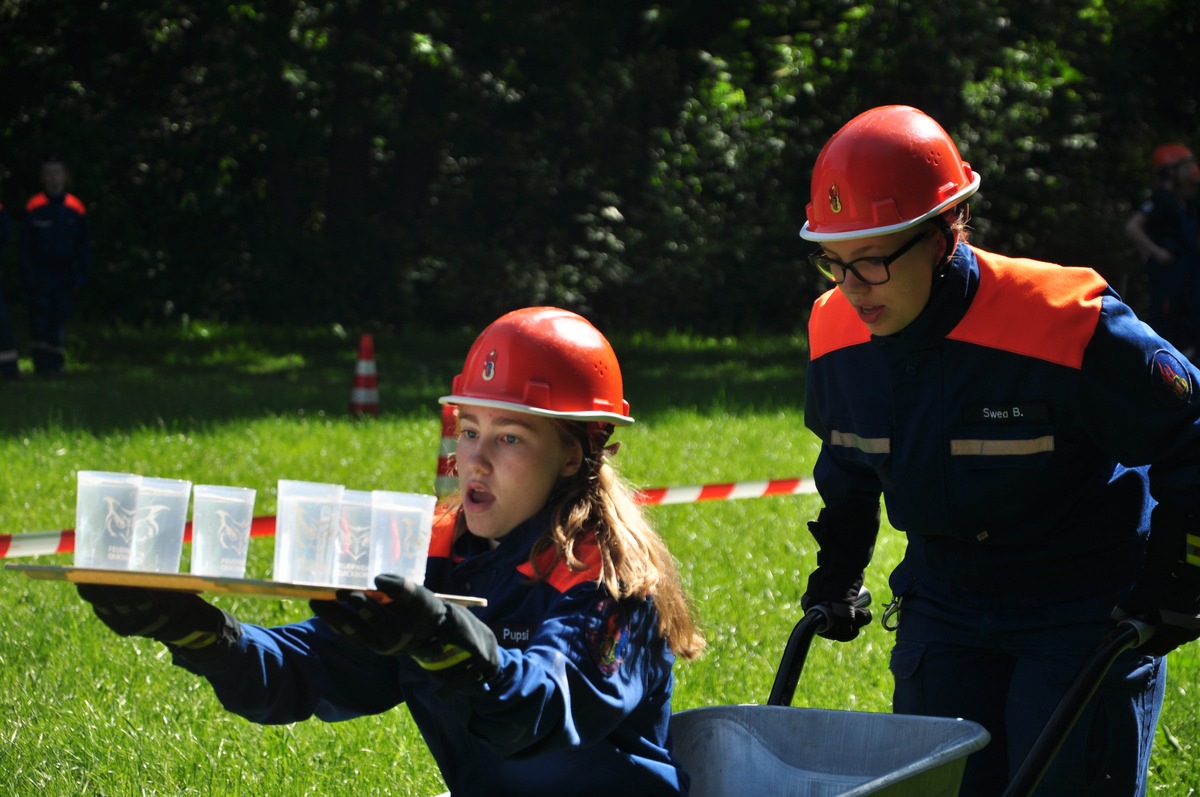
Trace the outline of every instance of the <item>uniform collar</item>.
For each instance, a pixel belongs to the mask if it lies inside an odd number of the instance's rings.
[[[549,523],[549,509],[544,509],[517,526],[501,539],[498,547],[492,548],[488,540],[475,536],[468,531],[457,540],[454,546],[455,555],[462,557],[463,561],[489,561],[522,563],[527,560],[534,544],[547,530]]]
[[[934,345],[948,334],[964,316],[978,287],[979,281],[979,266],[973,249],[965,243],[960,243],[941,277],[937,279],[928,303],[914,321],[898,333],[887,336],[872,336],[872,342],[897,350],[923,348]]]

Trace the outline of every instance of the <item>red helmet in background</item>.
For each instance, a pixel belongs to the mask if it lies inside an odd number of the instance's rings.
[[[961,157],[954,142],[938,123],[920,110],[907,106],[894,105],[874,108],[855,117],[834,134],[823,147],[815,163],[811,185],[811,199],[806,208],[807,220],[799,235],[811,241],[837,241],[881,235],[911,228],[946,211],[976,192],[982,180]]]
[[[505,409],[558,419],[624,425],[633,424],[628,402],[623,399],[623,384],[617,358],[608,341],[592,324],[578,314],[554,307],[532,307],[509,312],[485,328],[469,350],[461,373],[453,379],[451,395],[440,397],[440,404],[473,405]]]
[[[1150,158],[1154,163],[1154,170],[1158,172],[1186,162],[1189,166],[1187,174],[1182,175],[1182,179],[1191,182],[1200,181],[1200,167],[1196,163],[1196,159],[1191,150],[1182,144],[1164,144],[1158,147]]]
[[[1152,153],[1153,170],[1157,171],[1183,160],[1194,159],[1194,155],[1189,148],[1180,143],[1169,143],[1158,146]]]

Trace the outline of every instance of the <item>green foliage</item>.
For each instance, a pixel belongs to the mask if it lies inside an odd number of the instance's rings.
[[[803,264],[799,240],[811,163],[829,134],[871,105],[900,102],[922,106],[949,129],[985,182],[975,205],[977,239],[987,247],[1097,268],[1124,287],[1135,257],[1118,231],[1134,200],[1149,187],[1148,152],[1165,139],[1195,142],[1198,4],[1184,0],[999,4],[982,0],[683,3],[446,2],[430,7],[386,0],[336,4],[274,0],[212,7],[190,3],[5,3],[0,19],[6,89],[0,97],[3,197],[12,209],[36,190],[40,156],[56,149],[74,166],[74,186],[90,207],[99,265],[79,312],[134,323],[185,314],[225,319],[386,324],[397,328],[485,322],[511,306],[553,302],[601,315],[608,328],[687,328],[709,333],[800,330],[819,285]],[[21,302],[14,268],[3,268],[4,295]]]
[[[76,471],[87,467],[257,487],[256,515],[274,514],[278,478],[336,481],[352,487],[431,491],[441,430],[436,400],[459,367],[472,336],[467,332],[435,335],[380,333],[375,337],[382,415],[354,421],[346,413],[357,351],[355,334],[336,328],[273,329],[194,322],[174,329],[120,327],[79,330],[86,345],[63,381],[26,380],[0,385],[0,455],[6,470],[0,489],[0,533],[72,527]],[[279,727],[256,726],[224,711],[204,682],[171,665],[162,647],[148,641],[117,639],[95,620],[71,587],[0,571],[0,793],[15,795],[331,795],[436,794],[445,788],[406,708],[332,725],[313,720]],[[630,484],[642,488],[809,476],[819,446],[802,419],[804,340],[796,337],[716,337],[636,334],[615,338],[637,424],[620,430],[617,465]],[[766,701],[815,556],[815,545],[803,525],[820,509],[817,496],[801,496],[649,507],[649,514],[676,557],[710,645],[704,658],[678,666],[674,708]],[[889,635],[875,622],[852,645],[815,640],[797,690],[796,706],[886,712],[890,707]],[[1200,680],[1200,651],[1194,645],[1171,655],[1167,700],[1151,766],[1151,794],[1183,794],[1200,787],[1200,725],[1195,684]],[[303,602],[220,597],[213,600],[249,623],[278,624],[308,616]],[[868,581],[879,606],[889,598],[884,576],[903,554],[904,537],[885,527]],[[252,540],[248,575],[269,578],[273,550],[270,538]],[[37,563],[70,564],[70,555],[39,557]]]

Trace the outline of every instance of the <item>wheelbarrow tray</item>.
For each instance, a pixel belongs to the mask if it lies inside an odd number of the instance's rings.
[[[726,705],[686,710],[673,715],[671,724],[675,753],[691,777],[691,797],[726,797],[730,795],[754,795],[764,797],[855,797],[859,795],[891,795],[895,797],[954,797],[958,795],[967,756],[987,744],[989,733],[974,722],[958,719],[765,705]]]

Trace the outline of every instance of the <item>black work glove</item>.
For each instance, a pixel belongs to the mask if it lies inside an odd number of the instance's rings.
[[[224,651],[237,642],[241,634],[240,624],[233,616],[213,606],[194,593],[105,585],[77,584],[79,596],[91,604],[97,617],[114,632],[123,637],[136,636],[153,639],[173,648],[214,654]]]
[[[806,612],[815,605],[824,605],[828,607],[830,615],[830,623],[826,630],[819,632],[819,636],[836,641],[850,641],[857,637],[859,630],[870,623],[873,616],[868,608],[859,608],[854,605],[863,584],[863,576],[861,572],[850,582],[844,582],[818,567],[809,577],[808,590],[801,598],[802,609]]]
[[[863,502],[823,508],[817,521],[809,522],[808,527],[818,544],[817,567],[809,576],[807,588],[801,602],[804,612],[815,605],[829,606],[831,619],[829,627],[818,635],[836,641],[849,641],[857,637],[859,630],[871,622],[872,615],[869,609],[854,607],[863,584],[864,572],[873,555],[874,543],[879,527],[879,503]]]
[[[1111,616],[1118,621],[1134,617],[1154,626],[1155,632],[1139,649],[1148,655],[1161,656],[1186,643],[1200,638],[1200,519],[1185,510],[1160,504],[1154,509],[1143,571],[1130,593],[1115,608]]]
[[[498,644],[492,630],[463,607],[443,601],[421,584],[390,574],[376,576],[376,585],[388,600],[380,602],[361,591],[338,591],[336,601],[310,601],[311,610],[336,632],[380,654],[390,656],[409,655],[424,669],[439,676],[447,688],[453,689],[488,680],[499,670]]]

